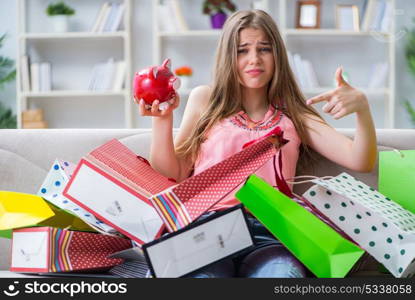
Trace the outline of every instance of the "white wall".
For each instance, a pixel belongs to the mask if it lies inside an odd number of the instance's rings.
[[[152,31],[151,8],[151,0],[135,0],[133,18],[133,70],[137,70],[152,64]],[[396,68],[397,72],[397,101],[396,120],[398,128],[414,128],[400,102],[405,98],[412,99],[415,106],[415,78],[408,71],[404,54],[404,43],[407,41],[403,38],[397,42]],[[1,51],[1,55],[5,55],[15,59],[17,51],[16,28],[16,0],[0,0],[0,33],[7,32],[9,37]],[[183,5],[186,18],[192,28],[202,29],[208,27],[208,20],[206,16],[200,14],[202,0],[182,0],[182,3],[188,2],[187,6]],[[196,62],[195,69],[197,71],[197,64],[210,64],[213,57],[211,41],[203,40],[191,46],[193,58]],[[405,26],[409,27],[413,26],[411,20],[415,13],[415,8],[413,0],[397,0],[397,7],[404,14],[396,16],[397,32]],[[179,41],[171,41],[166,56],[177,57],[178,63],[187,57],[189,52],[188,45]],[[0,100],[9,106],[15,108],[15,83],[7,85],[5,90],[0,91]],[[196,73],[193,80],[196,84],[204,83],[210,77],[205,74]],[[141,126],[149,126],[149,119],[142,120],[137,117],[135,122]],[[338,127],[347,127],[354,123],[348,122],[344,123],[338,122]],[[383,118],[382,113],[376,113],[378,109],[374,108],[375,118]],[[239,0],[246,9],[249,0]],[[99,124],[99,117],[91,114],[91,118],[97,120],[93,123]],[[47,3],[52,1],[42,0],[30,0],[30,2],[40,1],[40,3]],[[109,126],[116,124],[117,120],[110,120]],[[59,110],[59,107],[51,105],[51,109]],[[66,0],[75,3],[82,0]],[[332,65],[329,70],[323,70],[331,73]],[[93,105],[87,109],[93,111]],[[350,64],[350,68],[357,67]],[[318,61],[313,62],[318,66]],[[108,110],[113,109],[108,105]],[[275,1],[270,0],[271,5]]]

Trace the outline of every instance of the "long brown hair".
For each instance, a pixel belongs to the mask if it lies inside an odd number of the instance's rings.
[[[194,163],[197,159],[201,144],[206,140],[206,134],[217,122],[238,112],[242,109],[242,91],[237,72],[237,51],[239,43],[239,32],[246,28],[260,29],[266,34],[272,47],[275,66],[275,73],[268,86],[268,102],[283,111],[292,121],[302,142],[301,152],[307,157],[313,158],[306,144],[308,137],[303,118],[305,114],[313,115],[324,122],[315,109],[306,105],[304,96],[299,88],[289,65],[286,49],[282,38],[276,24],[270,15],[261,10],[249,10],[245,11],[237,11],[230,16],[225,23],[216,52],[213,84],[208,106],[197,123],[189,137],[176,148],[176,153],[181,157],[190,158]]]

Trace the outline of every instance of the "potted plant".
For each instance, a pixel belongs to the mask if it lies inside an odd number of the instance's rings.
[[[221,29],[226,20],[227,16],[227,11],[232,12],[236,11],[236,5],[229,0],[205,0],[203,4],[203,13],[209,15],[210,15],[211,25],[213,29]]]
[[[406,30],[408,34],[407,35],[406,53],[406,57],[408,64],[409,69],[412,74],[415,75],[415,28],[413,28],[410,32],[408,29]],[[404,105],[408,112],[411,118],[412,123],[415,125],[415,110],[411,103],[410,104],[409,100],[405,100]],[[415,23],[415,18],[413,18],[413,22]]]
[[[181,83],[181,88],[183,89],[187,89],[189,88],[189,84],[190,78],[193,73],[193,71],[191,67],[187,66],[181,66],[183,67],[176,68],[175,71],[174,71],[177,76],[179,76]]]
[[[47,15],[52,19],[54,31],[57,32],[64,32],[68,31],[68,17],[75,14],[75,10],[68,6],[62,1],[58,2],[49,4],[46,10]]]
[[[16,71],[14,67],[14,61],[8,57],[0,56],[0,88],[3,88],[5,84],[14,80],[16,75]],[[5,107],[1,101],[0,104],[0,128],[17,128],[17,123],[16,116],[12,112],[10,108]],[[0,49],[2,46],[4,40],[6,36],[4,33],[0,38]]]

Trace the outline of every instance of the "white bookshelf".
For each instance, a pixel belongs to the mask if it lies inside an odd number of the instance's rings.
[[[58,91],[40,92],[23,92],[20,94],[24,97],[37,98],[61,98],[72,97],[70,98],[77,97],[95,97],[110,96],[114,96],[125,97],[128,91],[89,91],[63,90]]]
[[[341,37],[348,36],[365,37],[369,37],[372,35],[368,32],[364,32],[358,31],[360,32],[352,31],[346,31],[334,29],[286,29],[283,33],[287,36],[293,35],[294,36],[324,36]],[[386,38],[389,37],[389,33],[380,32],[379,34]]]
[[[67,39],[115,39],[113,40],[122,39],[128,37],[127,33],[123,31],[117,32],[104,32],[100,33],[84,32],[67,32],[63,34],[55,33],[27,33],[20,36],[22,39],[31,40],[44,40]]]
[[[93,115],[103,115],[99,118],[102,126],[95,122],[93,126],[104,127],[108,119],[114,120],[110,127],[133,128],[131,85],[131,67],[132,63],[131,48],[131,22],[132,0],[111,0],[70,1],[66,3],[76,10],[77,23],[81,23],[77,30],[63,33],[53,33],[45,24],[48,18],[44,12],[50,1],[40,0],[18,0],[17,9],[18,37],[18,55],[16,63],[17,71],[17,110],[18,128],[22,128],[22,111],[32,107],[36,107],[40,104],[43,109],[50,128],[58,128],[62,126],[59,122],[52,123],[48,121],[49,109],[53,105],[55,110],[52,114],[57,114],[70,108],[74,115],[73,122],[67,123],[63,127],[89,127],[88,119],[80,120],[77,113],[85,109],[90,110],[93,105]],[[111,50],[107,51],[107,58],[100,54],[102,48],[109,48],[108,45],[121,50],[114,56],[126,63],[125,76],[122,90],[94,91],[88,90],[86,80],[91,75],[94,64],[100,63],[112,56]],[[20,74],[23,55],[29,55],[32,60],[31,52],[47,60],[50,55],[56,54],[56,46],[61,53],[52,64],[52,90],[47,92],[23,91]],[[104,2],[124,3],[125,7],[122,23],[122,31],[108,32],[91,32],[91,27],[101,7]],[[61,83],[55,90],[53,85],[55,73],[63,74],[68,71],[74,72],[84,79],[84,89],[70,87],[69,82],[77,78],[67,78],[68,85]],[[111,109],[104,110],[99,99],[105,99],[104,104],[120,108],[117,116],[111,116]],[[70,58],[66,61],[64,57],[65,51],[73,57],[83,57],[79,60]],[[34,17],[40,21],[33,22]],[[54,63],[59,66],[54,69]]]
[[[293,25],[297,1],[287,0],[264,0],[263,5],[278,23],[281,34],[289,51],[296,51],[296,44],[306,45],[316,40],[320,46],[316,48],[314,42],[313,47],[313,52],[324,51],[327,46],[347,40],[347,42],[360,48],[360,44],[374,39],[374,32],[350,31],[344,31],[324,26],[319,29],[296,29]],[[393,16],[390,32],[375,32],[376,37],[384,41],[379,44],[379,48],[386,52],[386,59],[389,65],[389,73],[387,85],[383,88],[369,89],[364,84],[354,85],[367,95],[371,104],[382,107],[383,116],[376,115],[375,117],[382,118],[384,128],[395,128],[395,84],[395,20]],[[198,44],[203,39],[211,39],[209,46],[212,53],[216,50],[216,42],[220,34],[219,30],[202,29],[173,32],[162,32],[159,27],[157,5],[161,0],[153,0],[153,63],[160,64],[164,58],[165,53],[174,41],[179,40],[189,46],[188,54],[189,58],[197,57],[197,53],[192,53],[193,46]],[[303,89],[303,93],[307,96],[313,96],[333,89],[332,85],[322,84],[320,88]],[[240,0],[233,0],[240,10],[249,8],[250,1]],[[332,66],[332,73],[323,75],[326,82],[332,80],[336,66]],[[322,6],[326,4],[333,6],[337,2],[344,5],[344,1],[334,1],[322,0]],[[213,65],[206,62],[206,68],[197,72],[209,74]],[[180,90],[183,103],[192,89]],[[190,13],[190,9],[184,9],[183,6],[187,4],[187,0],[181,1],[183,13],[186,20],[186,13]],[[362,4],[364,0],[351,0],[351,4]],[[340,59],[346,55],[361,55],[357,53],[338,54]],[[394,12],[397,0],[390,0]],[[324,58],[319,61],[312,61],[314,65],[323,62]],[[205,84],[209,84],[209,78],[206,78]],[[334,7],[331,12],[334,17],[335,12]],[[175,114],[180,117],[181,111]],[[370,68],[371,64],[367,64],[366,68]],[[181,121],[175,122],[176,127]],[[325,15],[329,13],[326,8]],[[196,12],[202,16],[201,11]]]

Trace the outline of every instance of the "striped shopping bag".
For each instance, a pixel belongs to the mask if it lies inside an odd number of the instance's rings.
[[[205,212],[230,193],[252,174],[276,155],[277,149],[281,148],[287,141],[282,138],[283,132],[278,127],[268,135],[258,141],[250,142],[248,146],[234,155],[199,174],[187,179],[180,184],[166,190],[150,198],[156,210],[166,225],[167,229],[171,232],[176,231],[186,226]]]

